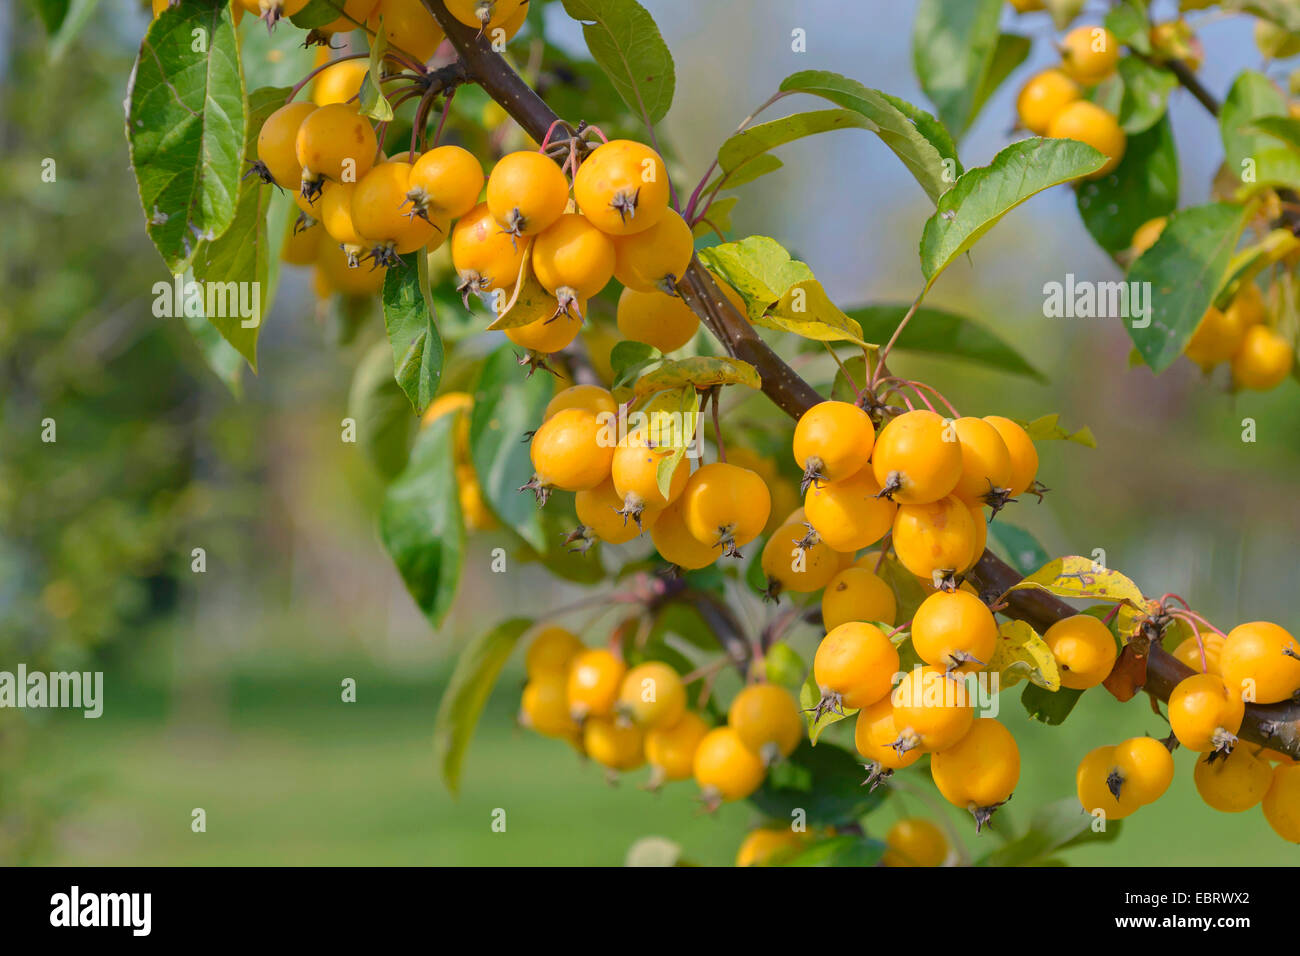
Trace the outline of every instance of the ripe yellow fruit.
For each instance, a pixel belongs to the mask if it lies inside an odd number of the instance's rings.
[[[622,500],[621,513],[638,521],[644,510],[659,511],[680,497],[686,488],[690,475],[690,461],[683,456],[675,466],[670,479],[667,498],[660,489],[658,481],[659,468],[664,461],[672,457],[673,448],[655,446],[648,431],[638,428],[614,449],[611,467],[611,474],[615,489]]]
[[[582,327],[582,316],[586,310],[586,301],[580,301],[573,309],[551,317],[543,317],[525,325],[504,329],[506,337],[515,344],[541,354],[550,354],[563,350],[576,339]]]
[[[530,681],[537,681],[547,677],[567,677],[570,666],[574,659],[584,648],[578,637],[567,629],[555,626],[551,626],[540,631],[530,644],[525,659],[526,672]]]
[[[774,597],[782,591],[809,593],[822,589],[841,570],[841,555],[818,538],[805,547],[800,544],[807,534],[807,527],[801,523],[790,523],[779,527],[768,540],[762,552],[761,565],[770,587],[770,595]]]
[[[1033,76],[1020,91],[1016,106],[1021,124],[1036,135],[1046,135],[1052,121],[1067,105],[1080,97],[1079,85],[1059,69],[1047,69]]]
[[[586,649],[576,655],[570,663],[567,679],[567,692],[571,715],[577,720],[612,717],[626,670],[625,663],[608,649]]]
[[[1219,673],[1230,692],[1241,695],[1244,701],[1266,704],[1284,701],[1300,690],[1300,644],[1288,631],[1273,623],[1261,621],[1242,624],[1232,629],[1223,642],[1219,658]]]
[[[1140,736],[1123,741],[1114,748],[1112,770],[1117,774],[1121,794],[1127,798],[1135,800],[1142,805],[1150,804],[1163,796],[1172,781],[1175,768],[1171,752],[1163,742],[1147,736]]]
[[[896,622],[897,608],[896,597],[888,584],[867,567],[850,566],[838,572],[827,584],[821,600],[823,626],[828,632],[847,622],[878,622],[893,627]]]
[[[1222,812],[1244,812],[1262,801],[1272,782],[1272,769],[1268,762],[1253,755],[1244,747],[1237,747],[1230,754],[1204,753],[1197,760],[1194,772],[1194,781],[1198,792],[1207,805]]]
[[[269,25],[274,26],[279,20],[294,16],[306,6],[307,0],[239,0],[239,4],[245,11],[256,15]]]
[[[888,695],[899,666],[899,654],[884,632],[874,625],[861,622],[850,622],[834,628],[821,640],[814,658],[813,674],[824,701],[850,708],[863,708]]]
[[[728,725],[710,730],[700,742],[694,755],[693,772],[707,805],[715,806],[719,803],[745,799],[759,788],[767,772],[761,758],[747,748],[736,731]]]
[[[672,352],[688,343],[695,335],[699,326],[699,319],[680,296],[672,296],[660,291],[641,292],[626,286],[620,296],[617,308],[617,322],[620,333],[627,339],[648,344],[665,353]]]
[[[1086,178],[1092,179],[1101,178],[1114,170],[1122,161],[1127,145],[1127,137],[1117,119],[1103,108],[1089,101],[1078,100],[1065,106],[1051,122],[1047,133],[1051,138],[1076,140],[1097,149],[1107,157],[1107,162],[1096,172]]]
[[[594,227],[579,213],[566,213],[536,236],[533,246],[531,261],[535,277],[543,287],[557,297],[561,309],[598,294],[613,277],[615,254],[612,240]]]
[[[963,417],[952,422],[959,441],[963,464],[962,475],[952,493],[971,508],[983,504],[999,505],[1009,497],[1013,470],[1010,452],[1000,433],[991,423],[979,418]]]
[[[485,499],[482,488],[473,465],[467,461],[456,465],[456,473],[458,497],[461,510],[467,529],[471,531],[481,531],[494,530],[499,526],[495,516]]]
[[[410,253],[429,245],[438,246],[450,231],[449,220],[433,221],[424,218],[408,216],[401,210],[409,187],[410,164],[398,161],[388,161],[375,166],[356,184],[351,196],[351,218],[356,231],[373,245],[399,255]],[[375,258],[384,259],[384,254],[375,253]]]
[[[323,186],[320,196],[316,203],[321,224],[332,239],[340,245],[350,261],[355,265],[373,244],[357,230],[352,217],[352,199],[357,183],[337,183],[327,182]]]
[[[901,751],[894,745],[901,739],[891,696],[887,694],[879,700],[861,709],[858,714],[855,726],[855,747],[862,756],[877,765],[877,772],[904,769],[919,760],[924,751],[917,746]]]
[[[1033,441],[1023,427],[1011,419],[999,416],[987,416],[983,419],[996,429],[1006,445],[1010,456],[1012,468],[1010,486],[1011,497],[1016,497],[1028,490],[1035,480],[1039,463],[1038,455]]]
[[[680,677],[672,667],[661,662],[646,662],[630,669],[623,678],[615,712],[644,729],[673,726],[686,711],[686,692]]]
[[[1115,769],[1117,748],[1111,744],[1093,749],[1083,759],[1076,770],[1076,789],[1079,800],[1085,811],[1091,814],[1102,812],[1107,821],[1119,820],[1132,814],[1143,805],[1135,793],[1121,786],[1118,798],[1111,790],[1107,782]]]
[[[561,217],[568,202],[569,185],[559,166],[547,156],[538,152],[526,150],[507,154],[498,161],[487,178],[486,203],[499,227],[514,237],[535,235],[546,229]]]
[[[1262,800],[1262,809],[1268,823],[1279,836],[1292,843],[1300,843],[1300,764],[1289,766],[1279,766],[1273,769],[1270,786]]]
[[[1167,224],[1167,217],[1157,217],[1146,222],[1135,231],[1132,239],[1130,248],[1134,258],[1141,256],[1156,243]]]
[[[611,393],[601,386],[589,384],[580,384],[565,388],[556,393],[544,410],[543,421],[548,420],[559,412],[569,408],[578,408],[599,416],[604,415],[614,416],[617,412],[617,404]]]
[[[949,843],[944,833],[937,825],[923,818],[905,818],[897,821],[887,832],[885,838],[887,849],[883,855],[882,864],[888,867],[936,867],[942,865],[949,853]]]
[[[1168,702],[1168,716],[1173,732],[1181,744],[1191,750],[1201,752],[1231,749],[1244,716],[1244,706],[1239,694],[1230,694],[1221,678],[1211,674],[1197,674],[1184,679],[1173,689]]]
[[[356,103],[336,103],[316,109],[303,120],[296,137],[296,157],[302,171],[304,190],[310,199],[310,189],[314,185],[317,192],[322,179],[337,182],[359,182],[371,170],[377,151],[377,139],[368,119],[360,115]]]
[[[699,715],[688,710],[671,727],[657,726],[646,731],[644,744],[647,761],[651,767],[652,777],[649,785],[653,788],[669,781],[683,780],[692,776],[695,752],[710,728]]]
[[[614,240],[616,255],[614,276],[627,287],[643,292],[660,291],[673,295],[677,283],[685,273],[694,253],[694,238],[690,227],[675,210],[667,209],[653,226],[630,235],[617,236]]]
[[[342,32],[348,32],[361,28],[365,24],[377,5],[377,0],[344,0],[341,12],[339,17],[323,26],[315,28],[319,33],[332,34]]]
[[[1229,316],[1231,310],[1225,311],[1210,307],[1197,326],[1184,348],[1184,353],[1189,359],[1208,371],[1221,362],[1230,360],[1239,350],[1246,336],[1248,327],[1235,320],[1243,313],[1239,311]]]
[[[295,228],[295,223],[289,223],[281,249],[281,261],[293,265],[312,265],[317,259],[324,229],[313,226],[305,228]]]
[[[561,675],[548,674],[530,680],[522,692],[519,719],[520,724],[545,736],[571,740],[577,737],[580,729],[569,712],[566,683],[566,679]]]
[[[670,195],[668,174],[662,158],[650,147],[630,140],[612,140],[593,150],[581,164],[574,178],[574,197],[583,214],[600,230],[612,236],[624,236],[644,231],[657,224],[668,209]]]
[[[830,547],[839,552],[849,553],[871,545],[880,540],[893,526],[898,507],[895,503],[880,495],[881,489],[870,467],[866,467],[842,481],[811,484],[807,489],[804,508],[807,520]]]
[[[376,295],[382,289],[387,267],[369,268],[352,267],[345,252],[333,243],[322,243],[317,264],[317,275],[329,290],[349,296],[363,297]]]
[[[257,147],[258,158],[272,178],[275,184],[296,194],[299,190],[302,177],[302,164],[298,161],[296,144],[299,130],[307,117],[316,111],[317,107],[313,103],[291,102],[273,112],[264,122],[259,132]]]
[[[1020,758],[1018,747],[1012,734],[996,719],[982,718],[974,721],[968,732],[953,746],[935,752],[931,758],[931,772],[935,783],[943,796],[954,806],[968,808],[974,815],[979,829],[995,809],[1010,798],[1019,780]]]
[[[940,500],[952,492],[962,475],[962,457],[960,443],[948,420],[929,410],[917,410],[904,413],[888,422],[877,437],[872,462],[873,473],[878,484],[899,504],[925,504]]]
[[[1201,673],[1220,674],[1220,656],[1224,641],[1224,638],[1212,632],[1202,632],[1201,638],[1204,649],[1204,661],[1202,657],[1201,648],[1195,636],[1184,639],[1173,651],[1173,656],[1196,672]]]
[[[893,524],[893,546],[898,559],[910,572],[926,581],[950,576],[969,567],[978,556],[977,549],[983,522],[974,518],[971,510],[958,499],[950,496],[929,504],[900,506]]]
[[[331,65],[319,73],[313,82],[312,89],[312,101],[318,106],[347,103],[359,94],[364,79],[368,71],[368,63],[363,59],[341,60]]]
[[[808,481],[835,482],[849,478],[864,468],[870,459],[875,437],[874,425],[866,412],[855,404],[839,401],[826,401],[813,406],[801,416],[795,428],[792,445],[795,459]]]
[[[804,738],[804,723],[798,703],[787,689],[773,684],[755,684],[742,689],[733,700],[728,712],[728,724],[737,734],[746,747],[770,764],[790,755]]]
[[[932,753],[952,747],[968,733],[974,720],[974,709],[970,702],[970,696],[959,675],[948,674],[944,668],[928,665],[907,671],[890,696],[893,707],[893,719],[899,733],[894,746],[904,752],[914,749]]]
[[[612,770],[627,771],[641,766],[645,762],[643,730],[634,724],[627,724],[602,717],[592,717],[583,723],[582,738],[584,753],[594,761]]]
[[[512,287],[517,280],[527,247],[500,229],[484,202],[476,206],[456,223],[451,242],[452,261],[459,278],[458,290],[465,294],[469,292],[485,292]]]
[[[1284,338],[1268,327],[1256,324],[1247,330],[1240,347],[1231,358],[1233,381],[1237,387],[1263,391],[1276,387],[1290,374],[1294,361],[1294,351]]]
[[[912,642],[917,654],[927,663],[950,671],[973,672],[981,669],[992,660],[999,636],[998,627],[992,613],[980,598],[964,591],[938,591],[926,598],[915,612],[912,623]]]
[[[650,529],[651,537],[657,551],[663,559],[686,570],[693,570],[711,565],[722,554],[718,548],[700,541],[689,531],[682,510],[682,503],[680,498],[661,512]]]
[[[1078,614],[1059,620],[1049,627],[1042,638],[1051,650],[1059,667],[1062,686],[1073,689],[1087,689],[1103,682],[1114,666],[1118,653],[1115,639],[1108,627],[1097,618],[1086,614]]]
[[[533,435],[530,452],[536,478],[543,487],[574,491],[595,488],[609,477],[614,449],[603,444],[600,439],[603,428],[596,415],[582,409],[571,408],[560,412],[544,423]]]
[[[582,525],[600,540],[610,544],[624,544],[634,539],[644,530],[651,528],[659,516],[659,510],[647,510],[642,512],[638,522],[622,514],[623,500],[616,490],[612,480],[606,480],[595,488],[578,491],[575,495],[575,506],[578,518]]]
[[[515,16],[523,0],[444,0],[449,13],[463,24],[482,30],[492,26],[502,25]]]
[[[382,16],[382,25],[390,46],[413,57],[422,63],[430,59],[445,38],[445,34],[421,0],[380,0],[367,21],[367,25],[370,30],[378,32]]]
[[[414,210],[432,218],[458,219],[474,208],[484,187],[485,177],[479,160],[469,151],[454,145],[438,146],[422,155],[415,162],[410,173],[410,189],[407,196]]]
[[[1063,39],[1061,44],[1062,64],[1061,69],[1072,79],[1085,86],[1095,85],[1113,74],[1117,68],[1121,50],[1119,41],[1107,28],[1096,26],[1079,26],[1069,32]]]
[[[681,508],[688,530],[701,543],[722,549],[723,553],[732,554],[759,535],[767,523],[771,506],[770,495],[760,476],[748,469],[725,463],[712,463],[700,467],[691,475],[681,496]]]
[[[806,841],[806,836],[787,828],[769,828],[765,827],[751,831],[742,843],[737,855],[735,863],[736,867],[765,866],[788,858],[798,851]]]

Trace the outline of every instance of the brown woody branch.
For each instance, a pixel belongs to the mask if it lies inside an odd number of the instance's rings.
[[[779,407],[794,419],[823,398],[768,347],[744,316],[740,316],[721,292],[713,278],[696,258],[679,284],[678,291],[708,329],[732,355],[753,365],[761,375],[763,392]],[[537,142],[541,142],[560,117],[491,47],[488,38],[459,23],[446,10],[441,0],[422,0],[450,39],[469,75]],[[1300,703],[1267,706],[1249,705],[1239,737],[1300,758]],[[1054,622],[1077,613],[1070,605],[1042,591],[1020,590],[1009,593],[1004,615],[1027,622],[1040,633]],[[1161,700],[1167,700],[1175,684],[1193,672],[1154,643],[1150,650],[1144,691]],[[982,592],[1002,593],[1021,580],[1021,575],[987,549],[971,574]],[[733,615],[716,613],[708,615],[711,626],[729,629],[736,623]],[[724,647],[732,654],[739,651],[736,635],[719,632]],[[561,127],[551,133],[552,142],[570,135]]]

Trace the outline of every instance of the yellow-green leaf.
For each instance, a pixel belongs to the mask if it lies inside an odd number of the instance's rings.
[[[1006,621],[999,627],[999,639],[992,659],[989,663],[989,670],[999,675],[1000,686],[1005,689],[1027,679],[1039,686],[1054,692],[1060,688],[1060,678],[1058,666],[1050,649],[1037,632],[1023,621]]]
[[[697,430],[700,411],[700,393],[689,384],[674,390],[659,392],[641,411],[645,414],[650,435],[654,436],[656,448],[671,448],[671,453],[661,459],[657,467],[656,479],[659,490],[665,499],[669,498],[672,478],[679,464],[692,444]]]
[[[1019,421],[1033,441],[1050,440],[1065,440],[1075,442],[1090,448],[1097,448],[1096,441],[1090,428],[1086,426],[1073,432],[1068,431],[1059,425],[1059,414],[1049,414],[1029,422]]]
[[[501,330],[521,327],[554,315],[557,307],[556,297],[545,289],[535,277],[531,265],[531,248],[525,250],[519,274],[508,297],[505,290],[496,291],[493,303],[498,316],[487,328],[491,330]]]
[[[1036,588],[1064,597],[1120,602],[1127,601],[1140,606],[1145,604],[1146,599],[1133,581],[1118,571],[1111,570],[1087,557],[1077,556],[1066,556],[1050,562],[1008,590]]]
[[[707,357],[702,356],[666,362],[643,375],[636,382],[634,388],[635,398],[641,399],[656,393],[689,385],[700,391],[720,385],[740,384],[758,390],[762,387],[761,379],[756,369],[748,363],[728,357]]]
[[[820,282],[814,279],[807,279],[791,286],[776,304],[754,320],[754,324],[792,333],[816,341],[848,341],[863,347],[874,347],[863,341],[861,326],[832,303]]]
[[[815,746],[822,732],[831,725],[857,714],[857,708],[842,708],[842,712],[827,711],[814,719],[815,712],[821,699],[821,693],[811,669],[799,693],[800,706],[808,726],[810,742]]]
[[[1234,255],[1228,267],[1227,276],[1215,301],[1215,306],[1221,309],[1226,308],[1244,285],[1252,281],[1263,271],[1300,249],[1300,239],[1288,229],[1276,229],[1269,233],[1259,243],[1248,246]]]

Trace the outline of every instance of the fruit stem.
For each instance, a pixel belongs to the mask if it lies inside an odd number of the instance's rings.
[[[925,296],[928,286],[922,290],[900,322],[889,340],[879,353],[875,373],[870,384],[874,387],[881,374],[888,356],[903,331],[911,319],[917,312]]]

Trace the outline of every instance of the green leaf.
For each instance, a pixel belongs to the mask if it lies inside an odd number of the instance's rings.
[[[628,107],[649,124],[654,124],[666,115],[672,102],[675,88],[675,75],[672,57],[652,16],[636,0],[563,0],[564,9],[572,17],[582,23],[584,39],[593,59],[601,66]]]
[[[887,847],[879,841],[862,836],[849,834],[836,836],[818,841],[809,847],[788,858],[782,859],[775,865],[794,867],[864,867],[877,865]]]
[[[988,670],[999,675],[1001,688],[1008,688],[1025,679],[1054,693],[1061,688],[1059,668],[1052,651],[1037,632],[1027,622],[1016,620],[1009,620],[999,624],[999,637],[993,657],[988,663]]]
[[[1132,137],[1149,129],[1166,116],[1169,96],[1178,85],[1178,79],[1172,71],[1152,64],[1138,57],[1128,56],[1119,61],[1119,73],[1123,86],[1118,118],[1123,129],[1130,138],[1128,148],[1132,148]]]
[[[244,156],[245,102],[235,32],[227,5],[216,0],[189,0],[184,5],[153,21],[142,43],[127,98],[127,131],[131,157],[149,235],[172,273],[184,272],[201,242],[221,236],[234,219]],[[195,52],[196,37],[203,37],[202,52]]]
[[[1032,40],[1028,37],[1016,34],[1003,33],[998,37],[989,66],[984,75],[973,105],[973,114],[977,114],[992,95],[1010,75],[1027,59],[1032,47]]]
[[[485,498],[504,525],[511,528],[536,550],[545,552],[547,544],[533,496],[517,491],[532,475],[532,466],[525,434],[539,427],[552,391],[550,383],[544,375],[526,377],[518,365],[513,348],[507,343],[488,356],[475,386],[470,431],[471,455]]]
[[[1093,840],[1108,841],[1115,839],[1119,833],[1119,821],[1108,823],[1105,833],[1092,833],[1093,817],[1084,811],[1074,796],[1035,808],[1026,833],[994,850],[979,861],[979,865],[1002,867],[1011,866],[1042,866],[1058,850]]]
[[[949,188],[963,172],[951,134],[932,115],[911,104],[836,73],[825,71],[803,71],[787,77],[780,86],[781,91],[815,95],[860,114],[871,124],[864,127],[875,132],[906,166],[933,202]]]
[[[1105,156],[1091,147],[1075,141],[1032,138],[1008,146],[1000,152],[989,166],[968,170],[958,181],[955,187],[941,197],[936,213],[927,221],[921,243],[922,268],[929,287],[946,268],[1008,213],[1041,191],[1095,172],[1105,164]]]
[[[233,222],[219,238],[202,244],[193,261],[194,274],[209,291],[223,289],[227,303],[238,292],[237,301],[252,305],[252,289],[257,289],[255,317],[232,313],[229,307],[207,317],[223,338],[243,356],[253,370],[257,369],[257,344],[263,321],[268,313],[279,271],[279,255],[291,203],[280,191],[265,185],[254,175],[241,181]],[[268,116],[283,105],[290,90],[279,88],[263,88],[250,93],[248,101],[245,162],[256,160],[256,141],[262,125]]]
[[[44,27],[47,34],[54,35],[64,21],[68,12],[70,0],[29,0],[30,5],[34,8]]]
[[[427,257],[417,250],[414,269],[410,264],[390,267],[386,273],[382,295],[385,325],[393,353],[394,376],[417,414],[422,414],[436,394],[441,377],[444,354],[443,346],[435,324],[428,292]]]
[[[843,129],[872,129],[874,125],[859,113],[845,109],[804,112],[752,126],[732,136],[721,145],[718,155],[719,165],[726,174],[736,171],[778,146],[819,133]]]
[[[792,333],[810,340],[824,342],[847,341],[865,348],[877,348],[864,339],[859,324],[833,304],[821,283],[813,278],[795,284],[783,294],[780,300],[769,308],[754,324]]]
[[[615,344],[610,352],[610,363],[613,374],[613,389],[631,386],[643,369],[661,357],[661,353],[649,344],[624,339]]]
[[[650,435],[654,436],[658,449],[671,448],[671,453],[661,459],[657,465],[656,480],[659,491],[666,501],[669,497],[673,478],[696,435],[701,407],[701,392],[693,385],[688,383],[674,390],[662,392],[644,407]],[[721,361],[716,359],[700,359],[704,362]]]
[[[1021,696],[1021,702],[1029,716],[1033,719],[1051,726],[1061,725],[1069,715],[1084,691],[1061,687],[1055,693],[1032,683],[1027,685]]]
[[[66,14],[62,17],[57,30],[51,32],[48,61],[51,66],[59,64],[68,50],[84,28],[89,23],[99,4],[99,0],[43,0],[55,7],[66,6]]]
[[[229,389],[236,399],[242,397],[242,373],[247,360],[219,334],[215,326],[202,315],[185,314],[182,319],[193,336],[208,367]]]
[[[376,36],[371,40],[367,72],[364,76],[358,98],[360,114],[380,122],[390,122],[394,115],[392,107],[384,94],[380,81],[384,74],[385,66],[385,58],[388,48],[387,32],[383,27],[383,19],[381,15],[379,29]]]
[[[1130,137],[1125,154],[1119,166],[1111,173],[1099,179],[1082,183],[1077,191],[1076,200],[1084,225],[1101,247],[1112,254],[1128,249],[1138,228],[1149,220],[1168,215],[1177,208],[1179,193],[1179,166],[1171,122],[1166,117],[1150,130]]]
[[[989,367],[1045,382],[1046,378],[1010,345],[982,325],[969,318],[938,308],[920,307],[897,341],[894,348],[974,361]],[[847,314],[859,324],[866,340],[878,342],[887,341],[908,310],[908,305],[880,304],[849,309]]]
[[[1023,576],[1027,576],[1050,561],[1050,556],[1032,534],[1022,528],[1009,524],[999,517],[988,524],[990,543],[996,544],[1009,564]]]
[[[1235,205],[1222,203],[1195,207],[1173,213],[1156,243],[1133,263],[1128,274],[1129,283],[1150,283],[1150,315],[1144,327],[1138,327],[1132,322],[1127,323],[1131,338],[1148,366],[1158,373],[1166,368],[1181,354],[1186,343],[1214,300],[1225,277],[1233,254],[1246,223],[1247,210]]]
[[[799,692],[800,708],[807,724],[810,744],[815,746],[822,732],[829,726],[847,718],[855,716],[859,711],[854,708],[844,708],[840,711],[827,711],[814,719],[814,713],[821,699],[822,693],[815,679],[813,672],[810,668]],[[762,587],[766,587],[765,579]]]
[[[337,0],[310,0],[300,11],[289,18],[293,25],[303,30],[307,30],[325,25],[339,18],[343,12],[343,4]]]
[[[808,825],[813,827],[841,825],[856,821],[879,805],[887,796],[888,788],[882,787],[872,791],[861,785],[866,775],[859,758],[833,743],[825,742],[814,748],[806,739],[787,759],[773,767],[763,785],[749,800],[768,817],[785,821],[793,820],[792,811],[797,809],[805,811]]]
[[[1248,194],[1263,186],[1300,187],[1300,155],[1269,133],[1252,131],[1258,121],[1266,117],[1285,116],[1288,112],[1286,96],[1263,72],[1243,71],[1237,78],[1222,106],[1219,119],[1225,154],[1225,164],[1229,175],[1242,178],[1242,194]]]
[[[1124,0],[1108,11],[1103,25],[1114,34],[1121,44],[1128,46],[1140,53],[1148,55],[1151,51],[1149,33],[1150,25],[1145,0]]]
[[[767,174],[783,167],[783,162],[775,156],[768,154],[763,154],[748,161],[733,170],[726,173],[726,180],[723,189],[733,189],[749,183]],[[716,210],[719,203],[715,202],[710,205],[710,214]]]
[[[1221,5],[1226,9],[1234,9],[1259,16],[1283,27],[1292,33],[1300,33],[1300,8],[1291,0],[1226,0]]]
[[[405,469],[387,489],[379,518],[381,540],[395,563],[411,595],[434,628],[439,628],[455,597],[465,553],[465,532],[460,508],[455,461],[455,436],[457,416],[447,415],[434,420],[420,431]]]
[[[1045,415],[1031,421],[1018,421],[1033,441],[1060,440],[1070,441],[1091,448],[1097,447],[1091,428],[1084,426],[1072,432],[1059,425],[1059,413]]]
[[[380,475],[387,480],[395,478],[406,467],[412,437],[420,421],[412,415],[409,401],[393,377],[391,348],[387,342],[378,341],[362,358],[354,374],[347,403],[348,415],[355,423],[357,443]]]
[[[775,240],[761,236],[751,236],[736,242],[725,243],[699,251],[699,256],[708,268],[722,277],[744,298],[751,321],[757,320],[792,287],[800,282],[814,278],[811,269],[804,263],[791,259],[790,254]]]
[[[511,618],[470,642],[461,653],[439,707],[434,729],[434,749],[444,782],[453,795],[458,792],[464,756],[482,711],[504,665],[521,637],[533,623],[527,618]]]
[[[982,101],[986,97],[985,80],[991,69],[999,39],[999,24],[1002,7],[1002,0],[920,0],[913,35],[913,65],[923,90],[936,107],[937,115],[947,128],[959,136],[969,128]]]
[[[643,375],[637,380],[634,391],[636,398],[641,399],[659,392],[680,389],[686,385],[694,389],[705,390],[717,386],[738,384],[757,390],[761,389],[761,379],[751,364],[727,356],[717,357],[694,356],[686,359],[667,360],[655,369]]]
[[[1294,149],[1300,150],[1300,119],[1289,116],[1267,116],[1259,118],[1245,127],[1247,131],[1259,131],[1285,142]]]

